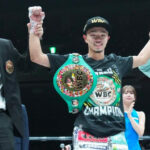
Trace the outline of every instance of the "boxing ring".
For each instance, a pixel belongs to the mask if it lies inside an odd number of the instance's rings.
[[[64,148],[65,144],[63,143],[72,143],[72,136],[30,136],[29,139],[30,143],[39,142],[45,144],[43,143],[49,142],[47,143],[52,142],[57,142],[57,143],[59,147],[60,148]],[[142,146],[143,148],[144,146],[144,150],[150,150],[150,135],[147,135],[139,137],[140,142]]]
[[[33,136],[29,137],[29,140],[32,141],[44,141],[42,142],[47,141],[72,141],[72,136],[55,136],[51,137],[49,136],[35,137],[31,137]]]
[[[35,136],[30,136],[29,139],[31,141],[44,141],[42,142],[47,141],[72,141],[72,136],[43,136],[39,137],[37,136],[33,137]],[[139,137],[139,139],[140,141],[145,140],[150,140],[150,136],[143,136]]]

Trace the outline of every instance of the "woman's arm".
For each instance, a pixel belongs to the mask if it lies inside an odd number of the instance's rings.
[[[145,113],[141,111],[142,112],[138,112],[139,120],[139,125],[130,114],[129,116],[128,116],[130,121],[133,128],[137,133],[139,136],[143,136],[145,128]]]

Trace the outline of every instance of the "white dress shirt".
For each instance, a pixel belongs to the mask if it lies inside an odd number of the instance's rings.
[[[4,96],[3,98],[1,91],[2,93],[2,86],[3,86],[1,82],[0,83],[0,109],[2,109],[6,110],[6,102]],[[1,77],[1,73],[0,76]],[[1,78],[0,79],[1,81]]]

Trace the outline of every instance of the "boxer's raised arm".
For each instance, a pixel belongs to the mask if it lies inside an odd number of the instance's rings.
[[[27,26],[28,26],[29,36],[29,48],[31,61],[38,64],[46,67],[50,67],[50,63],[47,55],[43,53],[41,46],[40,39],[43,34],[43,30],[42,23],[43,25],[43,20],[45,16],[44,11],[43,13],[41,7],[37,6],[34,7],[30,7],[29,9],[29,13],[30,23],[29,22]]]

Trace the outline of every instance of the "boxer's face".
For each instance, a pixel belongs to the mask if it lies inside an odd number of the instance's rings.
[[[86,33],[86,35],[83,35],[83,37],[85,41],[88,45],[90,51],[92,51],[96,53],[99,53],[104,52],[105,48],[110,37],[108,34],[108,32],[105,28],[101,27],[92,27],[94,28],[90,28]]]

